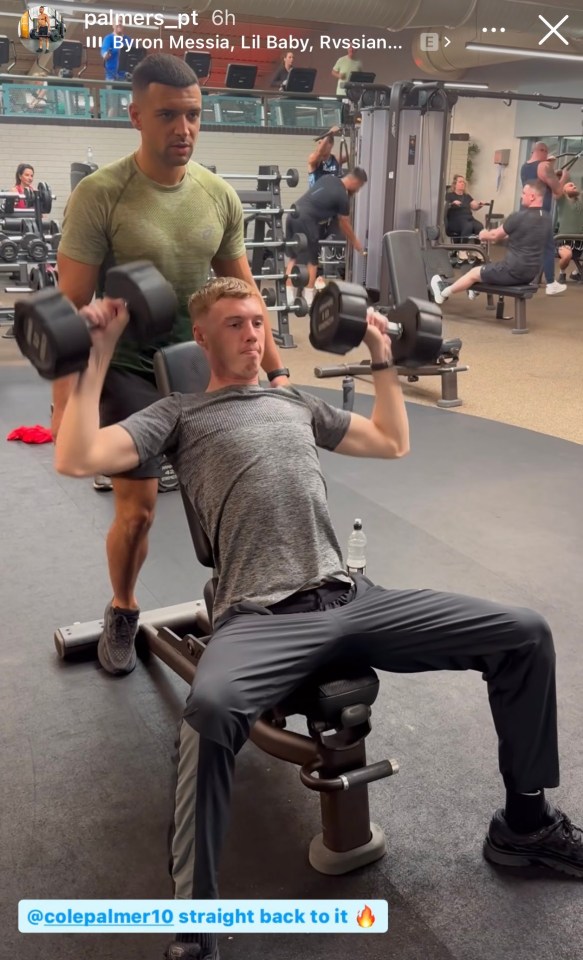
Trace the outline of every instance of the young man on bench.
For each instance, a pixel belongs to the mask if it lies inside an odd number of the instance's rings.
[[[401,388],[392,360],[385,317],[370,310],[364,342],[371,353],[375,400],[370,418],[338,409],[296,388],[263,389],[258,380],[265,341],[263,307],[255,288],[240,280],[219,277],[192,296],[189,304],[197,342],[209,358],[210,380],[205,393],[168,396],[116,425],[99,428],[99,397],[110,359],[128,318],[122,301],[102,300],[80,310],[94,325],[89,363],[70,394],[56,443],[56,470],[80,478],[122,472],[159,453],[166,452],[212,546],[218,577],[213,614],[213,635],[199,663],[180,726],[171,862],[176,899],[217,899],[219,862],[226,835],[236,758],[257,718],[278,704],[317,669],[334,660],[355,658],[384,671],[475,670],[484,676],[499,744],[499,767],[506,790],[506,804],[492,816],[483,850],[488,861],[519,868],[535,862],[583,879],[582,834],[561,811],[546,801],[543,789],[559,785],[554,647],[550,627],[540,615],[528,609],[424,589],[385,589],[361,575],[348,575],[328,510],[325,481],[318,458],[318,446],[347,456],[395,459],[409,452],[409,426]],[[167,960],[219,960],[216,935],[194,931],[178,934],[166,951]]]
[[[471,287],[479,283],[495,287],[523,286],[533,283],[541,272],[546,246],[552,234],[552,220],[550,214],[543,209],[545,186],[540,180],[532,180],[524,185],[521,197],[521,208],[509,216],[498,228],[480,231],[479,240],[496,243],[508,240],[508,249],[504,259],[473,268],[452,283],[445,281],[437,274],[431,278],[430,286],[436,303],[442,305],[450,296],[466,291],[470,299],[474,299],[480,294]]]

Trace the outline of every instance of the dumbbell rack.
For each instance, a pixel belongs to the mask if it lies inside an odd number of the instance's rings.
[[[296,346],[289,328],[288,308],[286,292],[285,269],[285,233],[283,227],[282,212],[283,208],[281,195],[279,166],[263,165],[258,168],[257,190],[236,190],[242,205],[254,207],[254,212],[246,218],[246,225],[253,221],[253,236],[251,240],[246,240],[246,247],[251,253],[251,271],[259,286],[264,269],[264,255],[266,250],[270,250],[271,266],[269,270],[270,277],[275,276],[270,282],[274,283],[275,302],[271,304],[277,314],[277,329],[273,331],[275,341],[283,348],[292,348]],[[259,179],[262,177],[273,177],[273,179]],[[268,229],[271,236],[266,236]]]
[[[15,194],[11,191],[0,191],[0,272],[19,275],[15,286],[5,288],[7,293],[33,292],[45,286],[56,285],[56,253],[60,238],[60,229],[58,223],[52,219],[48,225],[43,219],[43,214],[50,213],[53,198],[49,186],[41,183],[36,191],[25,191],[29,206],[22,210],[14,209]],[[10,320],[12,311],[6,307],[0,313],[0,321]]]

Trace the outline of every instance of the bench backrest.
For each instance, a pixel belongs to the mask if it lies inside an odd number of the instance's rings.
[[[205,391],[209,381],[210,373],[205,353],[195,342],[186,342],[159,349],[154,358],[154,368],[158,389],[162,396],[168,396],[171,392],[186,393],[196,393]],[[213,568],[214,564],[211,546],[198,517],[181,484],[180,490],[195,551],[197,558],[202,565]]]
[[[410,298],[427,300],[427,279],[423,260],[419,232],[409,230],[397,230],[388,232],[383,239],[383,243],[389,274],[390,288],[394,304],[399,304]]]

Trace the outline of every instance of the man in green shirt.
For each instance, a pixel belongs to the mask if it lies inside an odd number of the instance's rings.
[[[336,92],[336,96],[345,97],[345,85],[349,78],[351,73],[362,72],[363,68],[361,61],[354,59],[354,49],[350,45],[347,55],[338,59],[331,72],[333,77],[338,80]]]
[[[243,210],[237,194],[229,184],[190,159],[200,130],[201,93],[195,73],[181,59],[160,53],[145,58],[133,74],[130,120],[142,139],[137,152],[103,168],[80,181],[67,203],[58,255],[59,287],[78,309],[88,304],[100,289],[103,271],[111,265],[149,259],[174,287],[179,306],[172,333],[143,346],[124,339],[119,345],[105,380],[100,403],[101,426],[111,425],[158,400],[152,358],[159,347],[193,338],[188,309],[188,296],[206,284],[211,266],[217,275],[235,277],[254,284],[244,244]],[[113,596],[105,611],[104,630],[98,645],[98,657],[103,668],[114,675],[132,672],[136,661],[134,642],[138,627],[139,609],[134,589],[147,553],[148,533],[153,521],[161,469],[161,459],[157,457],[113,479],[115,518],[107,538],[107,552]],[[288,384],[265,308],[266,345],[263,366],[274,387]],[[53,386],[53,433],[56,437],[67,400],[79,375],[57,380]]]
[[[565,183],[563,194],[557,201],[558,233],[564,235],[583,236],[583,199],[579,189],[574,182]],[[566,272],[568,265],[572,262],[575,268],[571,274],[570,279],[577,282],[581,281],[581,259],[583,255],[583,240],[569,239],[561,244],[558,249],[559,259],[559,282],[564,283],[566,279]]]

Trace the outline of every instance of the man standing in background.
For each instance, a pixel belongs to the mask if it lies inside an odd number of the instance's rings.
[[[112,81],[122,81],[126,79],[125,73],[119,73],[119,58],[122,48],[129,49],[130,42],[130,38],[124,34],[124,24],[118,19],[115,24],[113,33],[105,37],[101,49],[101,55],[104,61],[105,71],[105,79]],[[114,46],[115,38],[121,38],[122,38],[124,47]],[[121,41],[117,39],[118,45]]]
[[[554,169],[555,158],[549,157],[549,148],[544,142],[537,142],[528,161],[523,164],[521,170],[521,181],[524,188],[526,183],[538,180],[544,184],[545,190],[542,209],[551,214],[553,198],[559,198],[563,195],[564,185],[568,178],[568,171],[563,169],[560,178]],[[546,295],[555,295],[566,291],[566,284],[555,281],[554,263],[555,259],[555,244],[552,234],[546,245],[543,266],[543,270],[547,281],[546,290]]]
[[[361,61],[354,59],[354,48],[350,46],[346,55],[338,59],[331,72],[333,77],[338,80],[336,95],[341,97],[345,97],[345,84],[349,79],[351,73],[362,72],[363,68]]]

